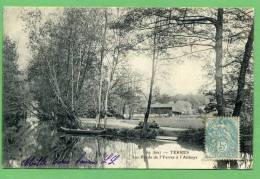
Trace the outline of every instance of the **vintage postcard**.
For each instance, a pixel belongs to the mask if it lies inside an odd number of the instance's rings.
[[[190,7],[174,8],[120,8],[116,7],[102,8],[28,7],[19,7],[5,6],[3,10],[3,132],[3,168],[86,168],[179,169],[253,169],[253,84],[254,8],[194,8]]]

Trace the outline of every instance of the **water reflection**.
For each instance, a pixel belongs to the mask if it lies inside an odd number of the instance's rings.
[[[31,156],[48,156],[48,164],[39,167],[63,168],[142,168],[189,168],[193,169],[232,168],[252,168],[252,155],[247,154],[243,154],[241,161],[214,161],[206,160],[203,146],[187,143],[147,140],[120,140],[97,137],[83,136],[76,136],[60,134],[55,133],[45,128],[35,134],[34,145],[30,145],[30,150],[19,155],[15,156],[14,160],[7,162],[9,163],[4,165],[7,167],[26,167],[21,165],[21,162],[27,159]],[[82,164],[76,162],[83,157],[86,163]],[[28,167],[38,167],[40,166],[25,166]],[[24,147],[28,147],[25,143]],[[115,160],[113,164],[113,156]]]
[[[149,165],[147,153],[146,146],[143,146],[143,156],[145,164],[145,168],[148,169],[149,169]]]

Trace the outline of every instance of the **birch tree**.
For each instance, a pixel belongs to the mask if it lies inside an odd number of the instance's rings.
[[[106,51],[106,38],[107,34],[108,24],[107,10],[104,10],[103,19],[104,17],[104,22],[102,36],[101,42],[100,57],[100,75],[99,84],[98,101],[98,110],[96,126],[98,128],[100,128],[101,121],[102,103],[102,87],[104,74],[103,73],[103,69],[104,59]]]
[[[77,128],[80,124],[77,116],[77,112],[80,107],[78,102],[80,98],[82,89],[85,84],[87,78],[86,74],[93,72],[91,70],[96,63],[96,55],[97,47],[100,41],[99,30],[100,19],[97,15],[97,10],[95,9],[88,10],[84,9],[65,9],[59,14],[57,14],[57,18],[52,18],[48,19],[44,22],[41,17],[41,11],[29,12],[24,20],[27,25],[27,29],[29,32],[30,42],[29,46],[32,53],[33,60],[29,68],[30,75],[31,80],[35,86],[40,85],[37,92],[41,96],[35,96],[36,101],[38,101],[39,106],[42,106],[39,111],[39,115],[43,114],[43,118],[50,118],[55,121],[56,121],[58,126],[65,126]],[[46,85],[47,91],[42,91],[41,87]],[[51,98],[46,100],[45,98]]]

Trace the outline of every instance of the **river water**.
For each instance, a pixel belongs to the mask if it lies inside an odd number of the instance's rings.
[[[44,127],[36,132],[32,132],[24,139],[21,142],[18,146],[11,148],[5,154],[4,167],[9,168],[28,168],[26,167],[35,168],[132,168],[149,169],[153,168],[184,169],[210,169],[219,168],[219,162],[215,161],[205,159],[204,146],[189,143],[173,141],[151,140],[123,140],[91,136],[75,136],[59,133],[55,133],[48,127]],[[252,162],[251,155],[246,154],[242,154],[242,160],[237,162],[237,168],[252,168]]]
[[[173,141],[162,141],[148,140],[126,141],[96,137],[90,137],[60,136],[52,140],[46,139],[41,145],[40,143],[34,148],[30,148],[31,152],[21,155],[10,163],[11,167],[48,167],[55,168],[59,167],[72,168],[76,167],[79,168],[172,168],[211,169],[217,167],[217,162],[205,159],[205,154],[201,146],[191,145],[185,143],[181,143]],[[34,162],[40,161],[37,159],[46,157],[47,164],[42,164],[28,163],[28,159],[32,156],[36,158]],[[249,166],[241,166],[241,168],[246,168]]]

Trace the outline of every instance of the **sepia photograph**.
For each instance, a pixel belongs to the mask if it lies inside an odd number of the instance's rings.
[[[126,8],[119,7],[99,8],[37,7],[19,7],[5,6],[3,10],[3,61],[2,156],[2,164],[4,168],[76,168],[89,169],[93,168],[154,169],[253,169],[253,106],[254,78],[253,74],[254,8],[194,8],[190,7],[174,8]]]

